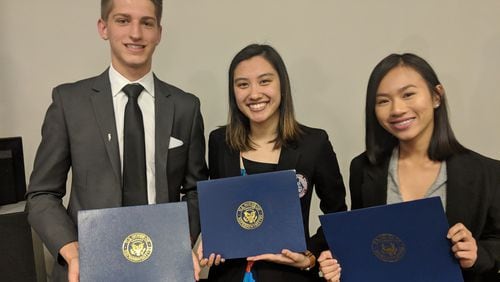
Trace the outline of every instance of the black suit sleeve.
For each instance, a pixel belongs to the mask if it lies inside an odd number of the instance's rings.
[[[493,160],[487,160],[488,164],[482,168],[485,170],[484,174],[487,181],[485,185],[490,187],[490,197],[486,197],[483,204],[487,206],[487,215],[485,224],[483,229],[479,235],[479,238],[476,238],[478,247],[477,255],[477,259],[475,264],[470,271],[481,273],[493,272],[491,276],[497,275],[498,279],[500,275],[500,162]]]
[[[322,131],[318,139],[320,142],[317,153],[315,167],[315,172],[313,177],[316,192],[320,200],[320,208],[323,213],[329,213],[348,210],[345,203],[345,189],[337,158],[326,132]],[[308,247],[317,257],[320,252],[328,248],[321,228],[321,226],[315,235],[310,238]]]
[[[217,136],[217,131],[212,131],[209,137],[208,155],[209,163],[209,169],[210,179],[215,179],[220,178],[220,174],[218,169],[218,165],[219,161],[218,158],[221,156],[219,151],[218,150],[218,144],[220,144],[220,140],[217,140],[221,137]]]

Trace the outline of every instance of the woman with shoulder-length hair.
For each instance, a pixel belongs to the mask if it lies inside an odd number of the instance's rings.
[[[456,139],[451,128],[448,117],[445,91],[432,67],[423,59],[413,54],[392,54],[382,60],[374,69],[368,83],[366,99],[366,151],[352,160],[350,170],[350,185],[352,209],[402,202],[435,196],[439,196],[445,209],[450,226],[447,236],[452,245],[451,250],[461,266],[465,281],[498,281],[497,273],[500,269],[500,162],[483,156],[464,147]],[[319,259],[321,268],[325,275],[329,272],[327,266],[332,262],[331,253],[328,251],[321,254]]]
[[[326,213],[346,210],[345,199],[345,189],[336,156],[327,134],[324,130],[307,127],[298,123],[295,119],[289,78],[284,62],[275,49],[268,45],[252,44],[241,50],[232,60],[229,70],[229,111],[228,124],[211,132],[209,139],[209,165],[211,178],[219,178],[291,169],[295,169],[296,173],[305,233],[308,251],[303,254],[284,249],[280,254],[265,254],[244,259],[228,260],[220,264],[221,257],[213,254],[200,261],[202,265],[211,265],[208,281],[242,281],[251,277],[257,282],[296,281],[314,281],[319,279],[315,258],[327,247],[321,230],[311,237],[309,231],[309,213],[313,189],[319,197],[321,210]]]

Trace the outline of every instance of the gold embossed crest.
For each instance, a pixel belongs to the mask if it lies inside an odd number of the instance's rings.
[[[138,263],[142,262],[146,260],[151,256],[153,249],[153,243],[149,236],[143,233],[133,233],[126,237],[123,242],[122,249],[123,254],[126,259],[134,263]]]
[[[397,262],[401,260],[404,256],[406,252],[406,248],[404,242],[400,238],[395,235],[388,233],[384,233],[376,236],[372,241],[372,251],[375,256],[380,260],[386,262]]]
[[[264,212],[262,208],[258,203],[251,201],[246,201],[239,206],[237,210],[236,216],[238,224],[243,228],[249,230],[258,228],[263,222],[264,218]]]

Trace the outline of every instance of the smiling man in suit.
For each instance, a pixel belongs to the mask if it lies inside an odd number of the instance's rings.
[[[78,281],[79,271],[77,227],[77,214],[79,210],[172,202],[186,200],[188,204],[191,236],[194,241],[199,232],[199,220],[196,182],[207,178],[204,131],[198,98],[158,79],[151,70],[153,53],[161,38],[162,28],[160,24],[162,9],[162,0],[101,0],[101,17],[98,21],[98,30],[101,37],[109,41],[111,52],[111,66],[99,76],[55,87],[52,96],[53,101],[48,110],[42,128],[42,140],[37,152],[27,196],[30,223],[56,259],[53,272],[54,281]],[[66,180],[70,167],[72,172],[71,192],[67,210],[62,203],[62,198],[66,193]],[[139,190],[129,191],[130,186]]]

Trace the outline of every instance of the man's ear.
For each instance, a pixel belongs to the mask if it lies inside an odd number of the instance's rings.
[[[97,23],[97,26],[100,37],[105,40],[108,40],[107,27],[107,23],[101,18],[100,18]]]
[[[161,41],[163,33],[163,29],[162,25],[159,25],[159,37],[157,42],[156,43],[157,46]]]

